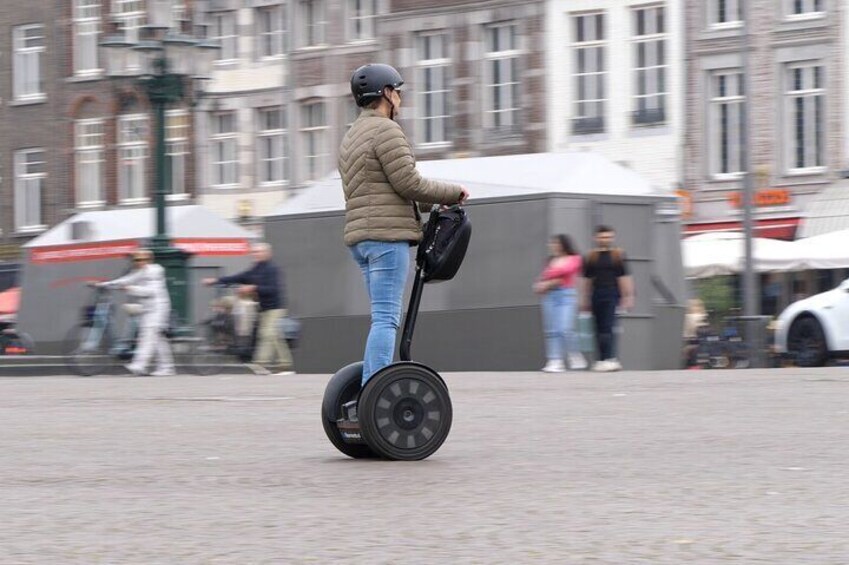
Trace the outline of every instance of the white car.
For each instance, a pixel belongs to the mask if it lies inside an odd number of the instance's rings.
[[[806,298],[789,305],[776,320],[775,343],[777,352],[789,356],[794,359],[797,365],[807,367],[822,366],[831,358],[849,355],[849,279],[846,279],[835,289]]]

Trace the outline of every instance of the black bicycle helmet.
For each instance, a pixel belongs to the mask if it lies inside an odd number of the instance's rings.
[[[383,97],[383,91],[387,86],[397,90],[404,84],[404,80],[396,69],[389,65],[383,64],[368,64],[356,69],[351,78],[351,90],[357,105],[363,107],[377,99]]]

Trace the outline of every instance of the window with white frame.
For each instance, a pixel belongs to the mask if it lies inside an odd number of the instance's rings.
[[[169,185],[169,193],[173,196],[184,195],[186,191],[186,167],[189,154],[190,122],[190,114],[185,110],[171,110],[166,113],[166,154]]]
[[[352,99],[346,99],[345,109],[346,123],[346,131],[351,128],[356,120],[359,116],[362,109],[354,103]]]
[[[76,120],[75,127],[75,173],[77,204],[81,206],[101,205],[104,201],[104,158],[105,148],[104,121],[99,119]]]
[[[708,129],[709,135],[709,159],[711,176],[718,178],[739,175],[744,169],[744,142],[743,135],[744,131],[743,122],[746,99],[744,87],[744,76],[739,69],[726,69],[714,72],[709,76],[710,86],[709,117]]]
[[[216,12],[210,15],[210,34],[212,38],[219,43],[220,47],[218,55],[218,61],[231,61],[238,58],[238,39],[236,13],[232,11],[225,12]]]
[[[449,74],[451,62],[449,48],[450,44],[448,34],[441,31],[435,32],[423,32],[417,36],[416,94],[417,98],[416,103],[417,112],[416,139],[419,144],[436,144],[449,142],[448,133],[450,116],[449,105],[450,88],[449,83]]]
[[[118,192],[119,200],[124,203],[140,202],[146,199],[145,183],[148,152],[148,119],[145,114],[121,115],[118,120]]]
[[[572,16],[574,67],[573,81],[575,108],[572,123],[572,133],[578,135],[605,132],[606,86],[607,71],[606,66],[606,34],[604,13],[586,13]]]
[[[211,118],[211,151],[212,185],[218,187],[232,187],[238,185],[238,160],[237,115],[235,111],[212,113]]]
[[[825,11],[825,0],[783,0],[785,13],[789,18],[795,18],[818,17],[823,15]]]
[[[258,44],[258,51],[259,57],[264,58],[276,57],[284,54],[286,50],[286,34],[285,5],[277,5],[262,7],[256,9]]]
[[[15,194],[14,208],[16,229],[20,231],[42,228],[42,195],[47,174],[46,170],[45,153],[42,148],[33,148],[16,151],[14,155]]]
[[[74,0],[73,9],[73,59],[74,75],[82,76],[100,73],[98,55],[98,46],[101,29],[101,0]]]
[[[13,29],[14,61],[14,99],[21,100],[43,99],[45,95],[42,73],[42,67],[45,49],[44,25],[32,25],[18,26]]]
[[[173,0],[172,5],[172,29],[178,32],[182,31],[181,29],[183,21],[188,20],[188,12],[185,0]]]
[[[509,132],[515,131],[519,124],[519,75],[518,68],[520,52],[519,47],[518,26],[513,22],[490,25],[485,27],[484,81],[485,85],[484,120],[485,127],[490,130]]]
[[[633,10],[633,44],[635,69],[634,78],[634,105],[633,124],[638,125],[654,125],[666,122],[667,73],[666,50],[665,8],[661,6],[640,7]]]
[[[285,109],[281,106],[266,108],[257,109],[258,128],[257,139],[257,162],[259,169],[259,182],[263,185],[277,185],[285,183],[287,179],[286,123]]]
[[[325,4],[323,0],[299,0],[300,20],[304,26],[300,32],[302,36],[300,44],[303,47],[322,45],[325,41]]]
[[[326,118],[325,103],[321,101],[304,104],[301,108],[301,120],[300,129],[304,158],[306,165],[304,173],[307,180],[316,180],[325,174],[326,159],[328,148],[327,132],[329,128]]]
[[[113,16],[125,40],[131,42],[139,42],[139,32],[146,22],[146,5],[145,0],[112,0],[113,6]],[[141,61],[140,54],[132,52],[127,55],[127,69],[130,70],[138,69]]]
[[[746,0],[709,0],[706,4],[708,7],[708,22],[711,27],[719,28],[724,27],[736,27],[741,25],[743,17],[742,8],[742,3]]]
[[[816,62],[787,65],[786,72],[785,114],[784,119],[785,126],[788,169],[792,171],[825,167],[825,86],[824,67]]]
[[[346,18],[348,39],[352,41],[373,39],[375,36],[375,20],[378,9],[377,4],[378,0],[347,0],[348,13]]]

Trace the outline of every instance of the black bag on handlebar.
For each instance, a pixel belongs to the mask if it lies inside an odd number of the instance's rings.
[[[425,282],[450,280],[455,276],[464,258],[469,242],[471,234],[471,225],[467,215],[463,209],[455,206],[443,211],[434,208],[424,228],[423,238],[418,247],[416,261],[423,271],[423,278]]]

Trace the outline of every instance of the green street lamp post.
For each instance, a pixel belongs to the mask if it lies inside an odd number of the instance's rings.
[[[154,158],[155,162],[155,191],[156,231],[150,246],[157,262],[165,268],[173,307],[182,324],[189,322],[190,289],[188,283],[188,253],[171,245],[166,218],[166,196],[169,191],[168,161],[166,151],[166,109],[183,101],[191,102],[199,91],[198,82],[209,78],[219,48],[217,44],[173,31],[171,2],[167,0],[150,0],[149,5],[149,24],[141,29],[141,41],[128,42],[123,35],[108,36],[101,44],[106,54],[107,72],[111,78],[121,80],[132,79],[146,95],[154,114],[155,138]]]

